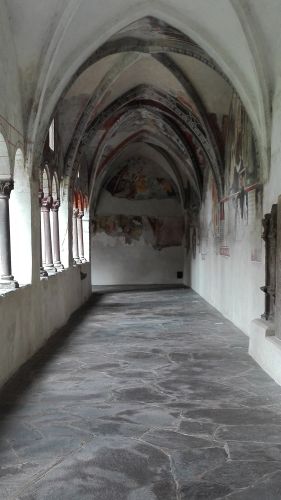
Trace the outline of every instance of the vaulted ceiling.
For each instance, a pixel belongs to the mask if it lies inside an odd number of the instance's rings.
[[[133,147],[138,149],[138,154],[150,147],[159,163],[166,162],[177,180],[184,200],[191,188],[198,205],[202,197],[203,181],[206,170],[210,168],[213,172],[219,194],[223,194],[224,156],[224,117],[228,114],[233,90],[238,93],[250,117],[255,133],[261,161],[266,175],[269,147],[270,98],[277,77],[281,72],[280,54],[281,42],[280,30],[281,18],[280,0],[270,0],[270,14],[264,0],[217,0],[213,2],[202,0],[144,1],[130,0],[105,0],[98,2],[91,0],[24,0],[8,0],[7,7],[19,68],[24,122],[26,126],[30,157],[33,162],[40,157],[45,136],[52,117],[57,116],[65,168],[64,174],[69,183],[75,178],[81,157],[86,162],[91,183],[91,196],[95,197],[110,169],[128,156]]]
[[[94,53],[77,73],[61,98],[56,111],[65,162],[65,176],[74,182],[82,159],[86,161],[90,183],[90,200],[97,198],[100,190],[110,174],[110,169],[124,159],[134,144],[140,156],[147,145],[154,150],[160,166],[165,160],[169,165],[171,174],[178,186],[183,207],[190,202],[191,192],[193,209],[199,208],[202,198],[204,174],[207,168],[212,170],[220,196],[223,192],[224,118],[229,111],[233,89],[228,79],[214,61],[195,43],[177,30],[152,17],[146,17],[130,25],[116,34]]]

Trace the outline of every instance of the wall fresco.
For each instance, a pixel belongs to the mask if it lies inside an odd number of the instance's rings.
[[[173,183],[169,178],[164,176],[164,172],[155,165],[151,165],[147,163],[142,159],[130,159],[106,185],[106,189],[110,192],[112,196],[134,200],[160,199],[177,198],[177,192]]]
[[[233,94],[229,117],[224,120],[225,126],[225,197],[219,202],[217,196],[212,174],[210,176],[208,187],[212,195],[212,227],[216,242],[216,252],[225,257],[230,257],[232,245],[236,242],[241,242],[248,234],[250,243],[250,260],[260,262],[262,257],[261,232],[261,223],[263,207],[263,189],[260,183],[260,170],[259,159],[257,155],[253,129],[247,114],[238,96]]]
[[[159,217],[137,216],[115,215],[110,216],[97,216],[92,220],[93,235],[104,234],[115,239],[119,239],[119,243],[123,243],[130,245],[136,242],[141,242],[152,247],[158,251],[164,248],[181,246],[184,235],[184,221],[183,217]]]
[[[248,186],[259,181],[260,170],[253,129],[245,109],[238,96],[234,93],[232,99],[230,110],[226,135],[225,158],[225,163],[226,167],[225,174],[225,191],[226,195],[233,194],[240,192]],[[240,200],[240,206],[244,202]]]

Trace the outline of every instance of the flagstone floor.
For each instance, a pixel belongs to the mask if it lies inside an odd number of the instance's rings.
[[[211,499],[248,500],[276,500],[281,498],[281,389],[254,362],[247,354],[248,338],[191,290],[182,289],[152,290],[96,293],[86,307],[33,358],[2,391],[0,409],[0,499],[41,500],[203,500]]]

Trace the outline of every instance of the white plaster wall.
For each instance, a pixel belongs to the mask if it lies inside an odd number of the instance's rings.
[[[114,285],[149,284],[181,284],[182,280],[177,278],[177,271],[183,271],[183,247],[177,247],[166,248],[159,251],[140,242],[129,245],[119,242],[112,242],[113,238],[109,236],[105,236],[103,243],[99,240],[92,238],[92,281],[93,285]]]
[[[177,279],[177,271],[184,272],[184,247],[172,247],[159,250],[155,249],[142,238],[127,245],[122,238],[113,237],[104,233],[99,233],[91,236],[92,281],[93,285],[117,285],[140,284],[181,284],[183,279]],[[97,215],[117,215],[162,217],[173,216],[177,217],[183,215],[179,202],[175,199],[159,200],[155,199],[145,200],[130,200],[114,197],[107,191],[103,189],[97,211]]]
[[[38,350],[55,331],[66,323],[72,313],[84,303],[91,294],[90,271],[90,263],[75,268],[71,268],[50,278],[8,293],[0,298],[1,336],[0,363],[0,386],[26,361]],[[88,274],[85,280],[80,279],[80,270]]]
[[[192,267],[191,278],[191,287],[245,333],[249,335],[250,324],[253,319],[260,317],[264,310],[264,294],[260,291],[260,287],[264,285],[264,263],[252,262],[250,258],[250,239],[246,237],[243,241],[237,242],[230,247],[231,257],[226,257],[216,254],[214,245],[209,244],[208,252],[202,257],[197,246],[196,260],[192,258],[191,267]]]

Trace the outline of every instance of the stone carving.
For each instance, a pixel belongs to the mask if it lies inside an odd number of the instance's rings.
[[[47,197],[42,199],[41,203],[42,211],[45,211],[43,210],[49,211],[52,206],[53,202],[53,200],[51,196],[49,196]]]
[[[7,180],[0,180],[0,196],[9,198],[10,196],[11,191],[14,189],[14,181],[11,179]]]
[[[58,211],[60,207],[60,200],[53,200],[51,208],[52,211]]]
[[[263,226],[263,232],[262,237],[265,242],[265,286],[261,287],[261,289],[265,294],[265,311],[261,318],[272,321],[274,320],[275,312],[276,283],[276,256],[277,234],[277,206],[276,204],[272,206],[271,214],[266,214],[262,222]]]

